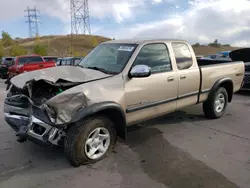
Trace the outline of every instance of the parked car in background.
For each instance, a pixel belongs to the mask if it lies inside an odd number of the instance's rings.
[[[52,61],[57,62],[58,57],[56,56],[43,56],[44,61],[48,62]]]
[[[58,66],[62,65],[61,64],[61,62],[63,58],[58,58],[56,64]]]
[[[12,64],[12,60],[16,57],[3,57],[2,60],[2,62],[0,66],[0,78],[8,78],[8,69]]]
[[[77,66],[80,61],[82,58],[83,57],[65,57],[61,59],[57,64],[59,66]]]
[[[200,55],[196,55],[196,59],[200,59],[204,57],[205,56]]]
[[[212,54],[205,56],[200,59],[204,59],[207,60],[205,59],[210,60],[222,60],[231,61],[230,57],[226,57],[222,54]]]
[[[229,62],[217,60],[197,60],[191,45],[181,40],[165,40],[112,40],[100,44],[89,53],[85,58],[80,61],[79,66],[61,66],[41,71],[34,71],[14,77],[11,81],[12,87],[8,90],[4,104],[5,121],[17,132],[18,139],[21,143],[29,139],[35,141],[64,147],[65,154],[72,165],[90,164],[102,159],[113,150],[118,136],[126,138],[128,126],[167,114],[186,107],[202,103],[205,116],[210,119],[216,119],[222,117],[228,105],[232,100],[233,94],[239,90],[244,76],[244,65],[243,61]]]
[[[232,60],[235,61],[243,61],[245,66],[245,70],[244,77],[240,90],[246,90],[250,91],[250,48],[242,48],[237,50],[231,51],[229,55]]]
[[[45,61],[42,56],[38,55],[25,55],[23,56],[19,56],[15,57],[12,61],[12,65],[9,67],[8,72],[10,78],[24,72],[28,72],[32,71],[47,68],[54,67],[56,66],[56,62],[52,61]]]
[[[224,56],[222,57],[229,58],[229,53],[232,51],[224,51],[216,53],[218,54],[222,54]]]

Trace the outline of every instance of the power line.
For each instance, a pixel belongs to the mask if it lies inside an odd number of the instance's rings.
[[[76,34],[91,34],[90,25],[90,20],[89,11],[88,0],[70,0],[70,4],[71,20],[71,35]]]
[[[26,7],[28,8],[24,11],[28,13],[27,14],[25,17],[29,18],[27,19],[29,20],[25,22],[29,24],[29,35],[30,37],[39,36],[39,32],[38,23],[41,21],[37,18],[41,17],[38,15],[40,13],[39,10],[36,9],[36,7],[32,8]]]

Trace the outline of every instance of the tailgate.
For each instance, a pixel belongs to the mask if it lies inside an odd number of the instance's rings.
[[[201,91],[207,91],[211,89],[215,83],[217,81],[223,78],[231,78],[233,82],[234,86],[234,92],[238,91],[240,88],[243,80],[244,74],[244,63],[241,61],[233,61],[235,62],[231,62],[220,64],[212,65],[201,67],[202,78],[202,82]]]

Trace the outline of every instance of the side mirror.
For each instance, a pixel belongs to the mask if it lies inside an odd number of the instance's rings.
[[[151,75],[151,71],[149,66],[145,65],[137,65],[133,67],[129,74],[130,79],[131,78],[134,77],[138,78],[143,77],[149,77]]]

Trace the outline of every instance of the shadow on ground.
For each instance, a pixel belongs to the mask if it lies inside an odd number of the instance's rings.
[[[139,155],[141,165],[140,165],[143,170],[150,178],[171,188],[228,188],[236,188],[237,186],[233,183],[228,180],[221,174],[217,172],[200,161],[195,159],[190,155],[186,152],[170,144],[167,140],[162,137],[162,132],[155,128],[148,127],[131,131],[129,134],[128,139],[124,144],[128,145],[133,151]]]
[[[170,124],[177,124],[184,121],[186,122],[205,121],[206,119],[203,114],[202,115],[198,108],[198,113],[194,114],[190,114],[183,111],[179,111],[147,122],[133,127],[129,128],[128,138],[126,142],[121,141],[139,155],[140,160],[140,165],[143,170],[150,178],[171,188],[218,188],[235,188],[238,186],[228,180],[221,174],[217,172],[200,161],[195,159],[186,152],[170,144],[163,136],[160,130],[151,126],[155,125],[166,126]]]

